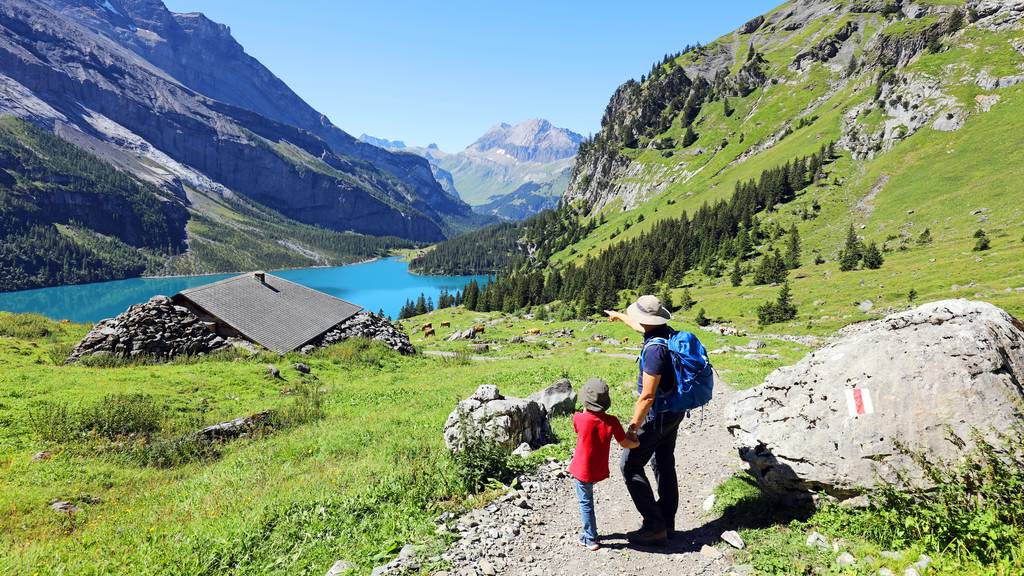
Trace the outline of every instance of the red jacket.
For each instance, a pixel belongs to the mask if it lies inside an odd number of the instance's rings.
[[[620,442],[625,439],[625,431],[616,417],[603,413],[586,411],[574,414],[573,425],[578,436],[576,448],[568,470],[575,478],[583,482],[592,483],[601,481],[609,477],[609,458],[610,444],[613,437]]]

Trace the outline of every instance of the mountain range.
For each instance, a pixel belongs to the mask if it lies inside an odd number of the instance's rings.
[[[777,329],[829,331],[925,300],[965,297],[989,301],[1019,315],[1024,311],[1024,216],[1019,183],[1024,174],[1024,155],[1019,134],[1024,126],[1024,0],[792,0],[704,46],[690,46],[659,59],[641,77],[625,81],[610,95],[599,132],[582,143],[557,218],[528,219],[517,236],[497,227],[491,242],[485,229],[440,244],[411,263],[420,270],[494,271],[493,262],[522,263],[523,270],[502,269],[486,295],[488,306],[509,310],[572,298],[581,315],[616,306],[639,291],[700,303],[698,322],[711,318],[741,325],[785,323]],[[546,277],[556,288],[537,291],[536,270],[559,271]]]
[[[143,246],[128,230],[136,225],[128,215],[110,215],[102,208],[111,198],[71,184],[59,190],[47,189],[22,170],[29,163],[23,156],[38,154],[37,163],[48,164],[50,155],[32,144],[51,141],[16,123],[3,125],[20,161],[9,159],[2,165],[8,182],[2,193],[3,234],[18,236],[25,249],[9,257],[33,260],[35,268],[54,268],[62,264],[39,261],[29,228],[77,244],[85,256],[72,267],[111,260],[110,254],[78,240],[99,232],[107,244],[144,251],[148,270],[206,272],[247,268],[257,245],[271,264],[294,266],[330,263],[366,257],[377,251],[366,241],[355,241],[351,233],[430,242],[487,222],[437,183],[427,162],[413,154],[395,154],[355,139],[310,106],[236,42],[228,28],[197,13],[172,13],[158,0],[5,0],[0,6],[0,115],[12,116],[52,134],[80,151],[100,161],[90,170],[126,173],[158,202],[168,226],[166,237]],[[59,274],[45,273],[32,283],[60,282]],[[338,247],[362,244],[360,251]],[[51,162],[47,169],[58,173],[62,170]]]
[[[360,140],[393,151],[403,151],[424,157],[434,166],[437,179],[451,191],[451,185],[459,197],[474,207],[478,213],[498,216],[505,219],[522,219],[545,209],[555,207],[567,186],[579,144],[583,141],[583,137],[569,130],[557,127],[542,119],[532,119],[513,125],[502,123],[496,125],[462,151],[455,153],[442,152],[435,144],[424,147],[409,147],[402,142],[376,138],[364,134]]]

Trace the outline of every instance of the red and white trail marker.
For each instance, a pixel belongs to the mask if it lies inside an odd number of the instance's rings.
[[[862,388],[845,389],[849,415],[853,416],[868,415],[873,413],[874,409],[870,391]]]

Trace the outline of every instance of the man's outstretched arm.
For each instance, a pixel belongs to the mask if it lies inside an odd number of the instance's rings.
[[[643,326],[625,314],[616,311],[608,310],[604,310],[610,320],[614,321],[617,320],[622,322],[634,330],[642,334],[646,332]]]

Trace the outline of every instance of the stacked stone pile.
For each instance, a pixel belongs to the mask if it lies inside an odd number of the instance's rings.
[[[415,351],[407,335],[386,319],[372,313],[364,311],[359,313],[334,327],[308,346],[303,348],[303,351],[310,351],[316,347],[324,347],[355,337],[361,337],[379,341],[391,348],[403,354],[411,354]]]
[[[143,356],[161,358],[170,358],[181,355],[200,355],[215,351],[230,345],[227,341],[213,332],[194,314],[186,308],[174,305],[167,296],[154,296],[148,302],[131,306],[128,310],[114,318],[103,320],[94,327],[73,350],[67,362],[74,362],[85,356],[102,354],[124,357]]]

